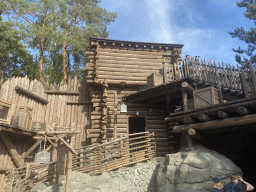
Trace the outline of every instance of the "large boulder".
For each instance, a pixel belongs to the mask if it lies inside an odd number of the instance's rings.
[[[223,184],[230,182],[229,178],[230,174],[234,173],[238,173],[242,175],[242,170],[238,167],[229,159],[219,153],[215,151],[210,150],[198,145],[197,145],[192,148],[188,148],[184,150],[174,154],[170,154],[166,155],[165,163],[159,167],[157,175],[157,191],[162,192],[193,192],[210,191],[212,188],[212,178],[216,177],[220,178]]]

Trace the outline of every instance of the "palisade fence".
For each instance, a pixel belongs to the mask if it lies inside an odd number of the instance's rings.
[[[72,169],[80,172],[89,173],[92,175],[100,174],[104,171],[109,171],[114,170],[121,167],[137,163],[143,161],[151,159],[156,156],[156,144],[155,137],[154,133],[144,132],[140,132],[142,133],[129,134],[119,139],[99,145],[92,145],[76,149],[79,155],[77,156],[73,156],[72,163]]]
[[[200,61],[196,61],[193,57],[190,61],[184,61],[180,64],[169,65],[167,68],[164,64],[164,74],[165,82],[170,82],[182,79],[182,78],[189,77],[203,83],[210,84],[214,86],[217,85],[218,81],[223,89],[227,89],[240,92],[244,90],[244,86],[248,86],[248,91],[255,95],[256,88],[253,87],[253,83],[255,80],[255,70],[252,64],[249,65],[249,69],[243,70],[237,64],[235,68],[235,66],[230,64],[226,64],[223,62],[221,64],[211,60],[207,62],[205,59]],[[244,85],[243,83],[244,80]]]
[[[56,162],[52,162],[47,164],[28,165],[25,167],[18,168],[7,171],[3,180],[3,186],[1,186],[3,191],[5,192],[20,191],[28,191],[34,186],[39,183],[47,181],[51,181],[57,178],[56,169]]]

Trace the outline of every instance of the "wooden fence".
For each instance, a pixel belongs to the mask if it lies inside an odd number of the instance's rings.
[[[254,94],[256,90],[253,85],[253,81],[255,81],[255,71],[253,66],[251,64],[249,70],[243,70],[237,65],[236,67],[229,64],[225,64],[223,61],[222,64],[211,61],[213,60],[207,61],[205,60],[195,61],[193,57],[190,61],[184,61],[180,64],[169,65],[168,67],[164,66],[164,82],[170,82],[182,79],[182,78],[189,77],[194,79],[200,82],[213,85],[217,85],[218,81],[220,82],[220,87],[240,92],[245,90],[243,83],[247,84],[248,88],[248,91]]]
[[[139,133],[126,135],[122,138],[106,143],[99,145],[92,145],[81,148],[76,149],[79,155],[73,157],[72,169],[78,171],[92,174],[93,175],[102,173],[104,171],[109,171],[114,170],[121,167],[129,165],[146,160],[148,160],[155,157],[156,151],[156,146],[155,137],[154,133],[144,132]]]
[[[3,183],[0,183],[0,186],[4,192],[21,191],[19,192],[28,191],[39,182],[44,182],[50,180],[56,179],[56,162],[53,162],[48,164],[32,165],[28,165],[25,167],[13,169],[9,171],[7,171],[4,175],[4,179],[2,179]]]

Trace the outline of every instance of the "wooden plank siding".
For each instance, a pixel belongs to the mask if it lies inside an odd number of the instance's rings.
[[[74,147],[77,148],[86,145],[86,131],[88,128],[90,121],[90,116],[92,105],[85,104],[76,104],[76,103],[67,105],[68,101],[87,103],[88,102],[87,83],[83,80],[82,82],[78,83],[76,78],[72,79],[69,79],[67,84],[54,85],[44,84],[36,80],[30,81],[28,77],[14,77],[4,82],[2,86],[1,85],[0,99],[13,103],[13,116],[17,115],[18,108],[23,106],[32,108],[32,121],[37,122],[44,123],[49,127],[52,123],[56,123],[57,129],[62,130],[71,126],[71,123],[75,123],[76,131],[80,131],[80,134],[76,134]],[[24,153],[37,141],[30,137],[20,136],[16,135],[17,139],[11,137],[13,143],[19,155]],[[15,167],[7,150],[0,140],[0,167],[11,168]],[[16,85],[31,93],[48,101],[47,104],[41,102],[15,89]],[[25,159],[25,163],[33,162],[36,150]]]

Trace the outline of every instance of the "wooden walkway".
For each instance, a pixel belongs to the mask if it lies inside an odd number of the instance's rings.
[[[196,80],[199,84],[210,85],[217,87],[219,85],[222,90],[229,92],[236,92],[237,95],[242,93],[247,97],[251,96],[256,94],[256,86],[255,88],[256,83],[255,70],[253,66],[254,65],[250,65],[248,70],[243,70],[237,65],[236,67],[229,64],[221,64],[211,60],[209,61],[204,60],[198,61],[192,59],[189,61],[184,61],[180,64],[174,64],[173,66],[164,64],[164,83],[172,82],[178,80],[188,77]]]

